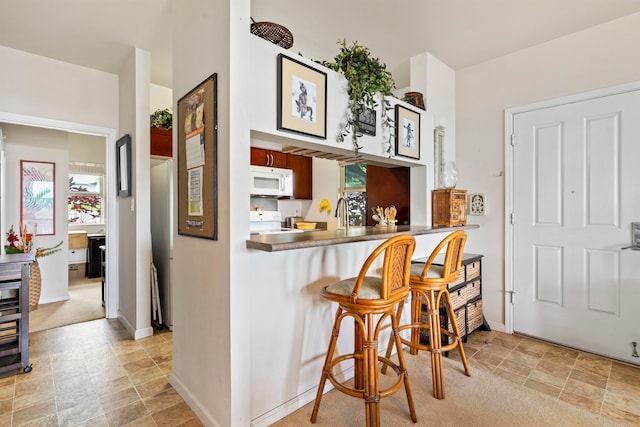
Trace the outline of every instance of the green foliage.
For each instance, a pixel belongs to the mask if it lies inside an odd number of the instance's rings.
[[[348,93],[349,99],[347,117],[337,138],[338,142],[343,142],[346,136],[351,133],[354,150],[357,157],[361,147],[359,139],[363,133],[359,131],[360,125],[359,118],[366,108],[376,109],[378,105],[375,98],[378,93],[382,96],[382,128],[387,130],[387,154],[391,157],[394,122],[389,113],[392,108],[384,96],[392,96],[392,91],[395,87],[395,83],[391,75],[386,69],[386,65],[377,58],[373,58],[369,49],[354,42],[349,46],[344,39],[338,42],[341,51],[334,58],[333,62],[322,61],[323,65],[343,74],[349,83]]]
[[[172,111],[168,107],[164,109],[159,109],[150,115],[151,128],[172,129]]]
[[[35,257],[36,259],[54,254],[62,250],[60,247],[63,243],[63,240],[56,245],[52,247],[48,248],[37,248],[35,253]]]

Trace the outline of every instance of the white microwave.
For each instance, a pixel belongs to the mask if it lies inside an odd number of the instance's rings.
[[[263,196],[285,197],[293,195],[293,174],[292,170],[279,168],[259,166],[251,166],[250,167],[250,195]]]

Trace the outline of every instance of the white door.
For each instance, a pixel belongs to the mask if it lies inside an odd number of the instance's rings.
[[[640,251],[622,250],[631,240],[631,221],[640,221],[640,90],[519,113],[513,115],[514,144],[513,149],[513,241],[513,331],[638,364],[640,360],[633,356],[632,342],[640,342]]]

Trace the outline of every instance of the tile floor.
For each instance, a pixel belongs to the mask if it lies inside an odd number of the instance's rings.
[[[136,341],[131,339],[118,320],[102,319],[30,334],[30,361],[33,365],[32,373],[6,373],[0,376],[0,426],[63,426],[70,425],[93,426],[203,426],[197,417],[168,383],[171,361],[172,332],[157,330],[154,336]],[[631,425],[640,425],[640,368],[590,354],[562,347],[525,337],[494,332],[476,331],[470,335],[464,349],[474,368],[484,369],[513,382]],[[459,353],[455,351],[450,356],[455,359]]]
[[[166,330],[157,332],[151,337],[134,341],[118,320],[99,319],[94,321],[57,328],[30,334],[29,362],[33,365],[33,370],[27,375],[20,370],[0,376],[0,426],[61,426],[74,425],[97,426],[203,426],[197,417],[168,383],[172,354],[172,333]]]
[[[640,425],[640,366],[634,366],[580,351],[517,335],[510,335],[498,332],[476,331],[468,336],[468,341],[464,346],[467,357],[474,367],[487,370],[503,378],[546,394],[593,412],[598,413],[629,425]],[[459,357],[455,350],[450,357]]]

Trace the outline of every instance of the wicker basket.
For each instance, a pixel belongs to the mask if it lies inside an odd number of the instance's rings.
[[[483,306],[482,299],[478,299],[475,301],[469,302],[467,306],[467,327],[468,333],[474,331],[480,327],[483,323]]]
[[[34,261],[31,265],[31,271],[29,281],[29,311],[32,311],[38,308],[39,301],[41,293],[41,275],[39,266],[37,261]]]
[[[481,295],[481,283],[479,279],[475,281],[467,284],[464,288],[464,294],[465,302],[474,300]]]
[[[466,280],[470,280],[480,275],[480,261],[475,261],[475,262],[467,264],[466,267]]]
[[[277,45],[286,49],[293,47],[293,36],[290,30],[281,25],[269,22],[255,22],[252,17],[252,23],[250,29],[252,34],[256,35]]]

